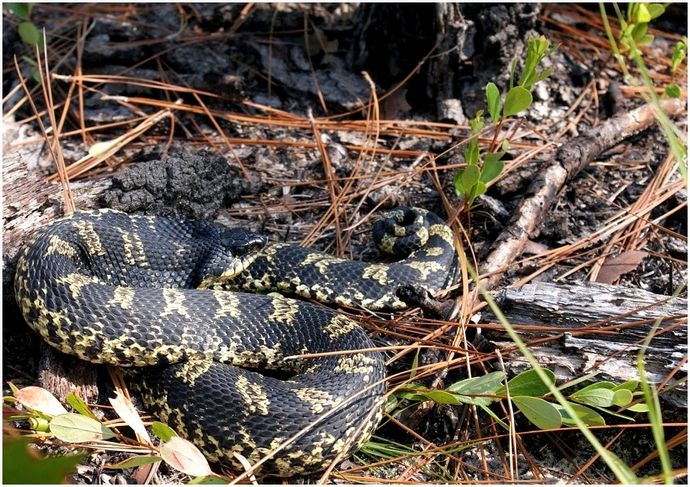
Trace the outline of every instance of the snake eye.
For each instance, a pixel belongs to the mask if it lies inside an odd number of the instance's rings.
[[[241,256],[246,255],[261,249],[266,245],[267,241],[266,237],[242,228],[233,228],[225,231],[221,238],[222,245],[234,255],[237,256]]]

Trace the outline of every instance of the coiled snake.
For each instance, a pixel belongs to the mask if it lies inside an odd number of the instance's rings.
[[[234,452],[254,463],[276,447],[283,446],[263,467],[262,472],[286,476],[323,470],[336,455],[353,452],[369,437],[379,420],[385,377],[384,361],[366,334],[355,322],[324,306],[275,295],[230,292],[226,290],[279,291],[327,303],[362,307],[373,310],[392,310],[405,308],[394,292],[402,284],[419,284],[433,293],[449,285],[457,262],[451,230],[435,215],[419,209],[393,209],[373,227],[381,249],[411,251],[407,258],[390,264],[375,264],[335,258],[325,253],[283,244],[265,244],[265,238],[242,229],[232,229],[213,223],[131,215],[111,210],[79,211],[44,228],[21,252],[15,278],[15,295],[27,323],[53,347],[89,362],[140,368],[135,387],[140,390],[146,406],[181,434],[199,446],[209,459],[239,467]],[[350,350],[354,352],[299,360],[285,360],[289,356]]]

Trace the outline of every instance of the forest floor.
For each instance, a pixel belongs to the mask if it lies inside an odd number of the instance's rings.
[[[19,242],[11,241],[24,208],[13,205],[16,186],[8,183],[7,162],[11,156],[52,189],[55,199],[30,203],[58,214],[70,207],[59,180],[69,178],[78,209],[107,206],[133,212],[206,219],[259,231],[274,241],[287,241],[354,259],[374,261],[380,258],[368,232],[378,212],[397,206],[419,206],[433,211],[449,221],[467,260],[481,271],[498,236],[514,222],[516,207],[536,189],[529,185],[555,164],[559,147],[583,134],[596,134],[612,117],[623,115],[645,103],[644,88],[627,83],[610,49],[599,13],[573,5],[545,4],[534,15],[533,33],[543,35],[558,48],[543,61],[553,74],[535,85],[531,107],[497,128],[487,126],[478,139],[482,154],[504,139],[509,142],[504,169],[469,210],[455,192],[454,178],[464,166],[473,106],[482,107],[483,89],[459,109],[450,98],[442,115],[428,95],[430,74],[422,68],[436,53],[420,56],[409,70],[400,73],[392,58],[379,59],[394,75],[384,88],[372,76],[352,69],[358,29],[356,6],[349,4],[224,5],[220,4],[75,5],[35,5],[30,21],[46,28],[53,105],[57,120],[35,115],[29,100],[45,111],[45,94],[35,79],[35,57],[16,32],[21,19],[4,4],[3,253],[3,388],[9,394],[8,381],[19,387],[38,384],[40,341],[21,323],[11,292],[11,271]],[[663,131],[653,123],[600,152],[559,187],[526,243],[498,274],[493,289],[533,282],[573,284],[596,282],[687,298],[687,189]],[[489,483],[613,483],[616,478],[575,428],[541,431],[502,402],[493,412],[514,427],[509,432],[479,408],[425,402],[397,404],[367,448],[337,465],[327,478],[330,483],[413,483],[436,482]],[[388,352],[390,376],[427,364],[446,364],[426,385],[442,388],[467,376],[500,369],[501,354],[482,349],[457,330],[481,329],[485,341],[506,341],[506,334],[494,318],[478,308],[481,298],[466,279],[446,295],[457,303],[453,318],[429,319],[417,311],[386,317],[350,310],[381,346],[406,346],[400,353]],[[643,478],[658,480],[661,468],[646,414],[636,413],[630,419],[609,415],[605,427],[595,428],[597,438]],[[660,96],[671,82],[678,84],[682,101],[687,104],[687,63],[671,72],[672,49],[686,34],[687,11],[677,7],[652,23],[654,41],[641,52]],[[663,402],[663,420],[676,481],[687,482],[687,410]],[[142,472],[102,468],[127,457],[120,453],[92,451],[70,480],[79,483],[123,483],[141,479]],[[163,464],[152,478],[154,483],[186,482],[190,478]],[[51,157],[37,118],[59,139],[59,165]],[[688,348],[665,379],[685,383]],[[687,113],[681,112],[673,119],[681,134],[687,131]],[[540,339],[558,342],[564,333],[554,330]],[[504,87],[509,69],[506,64],[495,82]],[[14,54],[30,97],[18,80]],[[418,343],[427,344],[430,351],[417,356]],[[98,194],[88,187],[97,183],[108,187]],[[97,151],[88,148],[97,142],[109,142]],[[486,63],[468,56],[467,65]],[[467,350],[465,358],[447,350]],[[107,391],[109,376],[99,373]]]

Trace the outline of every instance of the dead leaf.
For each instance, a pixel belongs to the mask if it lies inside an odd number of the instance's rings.
[[[245,470],[245,472],[251,472],[252,467],[248,460],[242,455],[236,452],[233,452],[233,456],[240,462],[242,466]],[[254,474],[249,474],[249,480],[253,485],[258,485],[257,479]]]
[[[404,114],[408,113],[413,108],[407,101],[406,97],[407,93],[407,89],[403,88],[400,88],[382,101],[381,105],[382,107],[382,118],[388,120],[393,120],[397,119]]]
[[[180,437],[173,437],[161,447],[160,452],[161,457],[170,465],[174,468],[184,473],[194,477],[211,475],[213,474],[207,461],[201,452],[190,442]]]
[[[68,412],[60,402],[49,392],[41,387],[29,386],[16,391],[15,398],[23,405],[28,408],[50,416],[57,416]]]
[[[118,391],[116,391],[116,398],[108,398],[115,411],[126,424],[134,431],[141,441],[151,445],[152,443],[144,425],[136,409],[129,399],[128,399]]]
[[[624,252],[616,256],[606,258],[595,281],[600,283],[611,284],[617,280],[620,276],[637,268],[641,261],[648,256],[648,252],[634,250]]]

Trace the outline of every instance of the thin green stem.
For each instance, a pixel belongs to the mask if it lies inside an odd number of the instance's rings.
[[[618,48],[618,46],[611,29],[605,9],[604,3],[600,2],[599,5],[601,16],[605,31],[611,47],[611,51],[621,67],[626,81],[628,81],[630,77],[625,61]],[[618,10],[616,5],[617,14],[620,16],[620,11]]]

